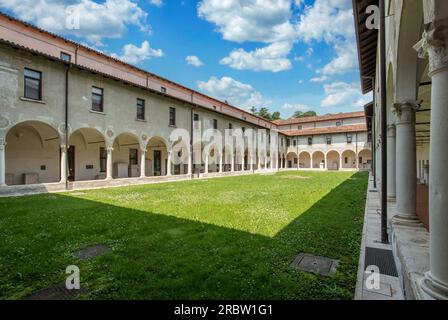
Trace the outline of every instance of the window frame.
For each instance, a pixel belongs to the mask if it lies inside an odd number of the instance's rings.
[[[71,62],[71,56],[72,58],[71,54],[67,53],[63,51],[61,51],[60,54],[60,59],[66,62]],[[68,60],[63,57],[64,56],[65,56],[69,59]]]
[[[218,120],[217,119],[213,119],[212,122],[213,129],[217,130],[218,128]]]
[[[331,145],[332,143],[332,137],[331,136],[327,136],[326,139],[327,145]]]
[[[136,119],[139,120],[146,120],[146,103],[144,99],[138,98],[136,100]],[[139,108],[142,109],[142,113],[141,110],[139,113]],[[141,116],[143,117],[139,117],[139,115]]]
[[[307,142],[310,147],[313,143],[313,138],[314,137],[310,136],[307,138]]]
[[[104,89],[99,87],[93,86],[92,85],[91,100],[91,111],[96,112],[104,113]],[[93,97],[96,96],[100,96],[101,98],[101,102],[100,107],[101,105],[101,110],[95,110],[94,107],[94,102]],[[94,93],[94,89],[100,90],[101,91],[101,95],[95,92]]]
[[[29,68],[24,68],[24,98],[37,101],[42,101],[42,77],[43,73],[40,71]],[[38,82],[38,97],[37,99],[33,97],[27,96],[27,79],[35,81],[37,80]],[[26,74],[26,71],[34,72],[39,74],[39,78],[37,79]]]
[[[176,126],[176,108],[174,107],[169,107],[169,126],[173,126],[172,127]]]

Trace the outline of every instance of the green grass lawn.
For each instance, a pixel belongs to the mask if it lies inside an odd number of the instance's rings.
[[[349,299],[353,299],[359,253],[368,173],[332,172],[299,172],[291,171],[268,175],[258,175],[187,181],[86,191],[79,193],[47,194],[14,198],[0,198],[0,299],[19,299],[37,290],[65,281],[65,268],[69,265],[79,265],[81,276],[81,286],[88,290],[80,299]],[[341,260],[337,272],[329,278],[296,270],[289,266],[300,251]],[[102,256],[82,261],[72,255],[76,250],[98,243],[109,245],[113,251]]]

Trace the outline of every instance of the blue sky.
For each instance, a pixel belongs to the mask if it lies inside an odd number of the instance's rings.
[[[320,114],[360,110],[371,98],[360,93],[359,77],[351,0],[176,0],[0,0],[0,10],[46,29],[97,49],[167,78],[220,99],[226,100],[242,108],[267,106],[271,111],[280,111],[283,118],[289,117],[297,110],[314,110]]]

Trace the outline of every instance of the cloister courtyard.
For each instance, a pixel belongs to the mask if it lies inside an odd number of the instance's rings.
[[[22,299],[40,290],[65,281],[67,265],[79,266],[82,292],[75,298],[82,299],[353,299],[356,281],[368,176],[368,172],[325,172],[292,170],[269,174],[262,174],[171,182],[156,184],[4,198],[0,198],[0,299]],[[290,265],[300,252],[339,260],[337,272],[329,277],[296,270]],[[106,245],[111,251],[89,259],[81,259],[74,254],[79,250],[97,244]]]

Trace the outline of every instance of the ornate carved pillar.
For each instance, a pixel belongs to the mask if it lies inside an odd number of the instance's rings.
[[[442,19],[434,19],[425,25],[425,29],[422,40],[414,47],[422,58],[429,58],[429,75],[432,79],[431,102],[430,164],[429,185],[429,213],[430,235],[430,268],[421,284],[422,289],[434,299],[448,299],[448,195],[448,172],[447,168],[448,158],[448,32],[448,18],[442,14]],[[442,6],[447,4],[444,2],[434,1],[432,5],[436,2],[440,5],[439,10],[432,8],[426,8],[426,14],[435,16],[440,13]],[[424,6],[431,6],[430,1]]]
[[[419,108],[419,104],[413,100],[394,104],[394,112],[397,118],[396,125],[396,204],[397,202],[396,211],[397,215],[393,217],[393,222],[409,225],[421,224],[416,213],[416,186],[417,182],[416,171],[416,141],[415,118],[415,111]]]
[[[395,202],[396,200],[396,128],[395,124],[390,124],[387,129],[388,133],[388,140],[387,144],[388,150],[388,155],[387,159],[388,163],[388,167],[387,174],[388,172],[387,183],[387,195],[388,201]]]

